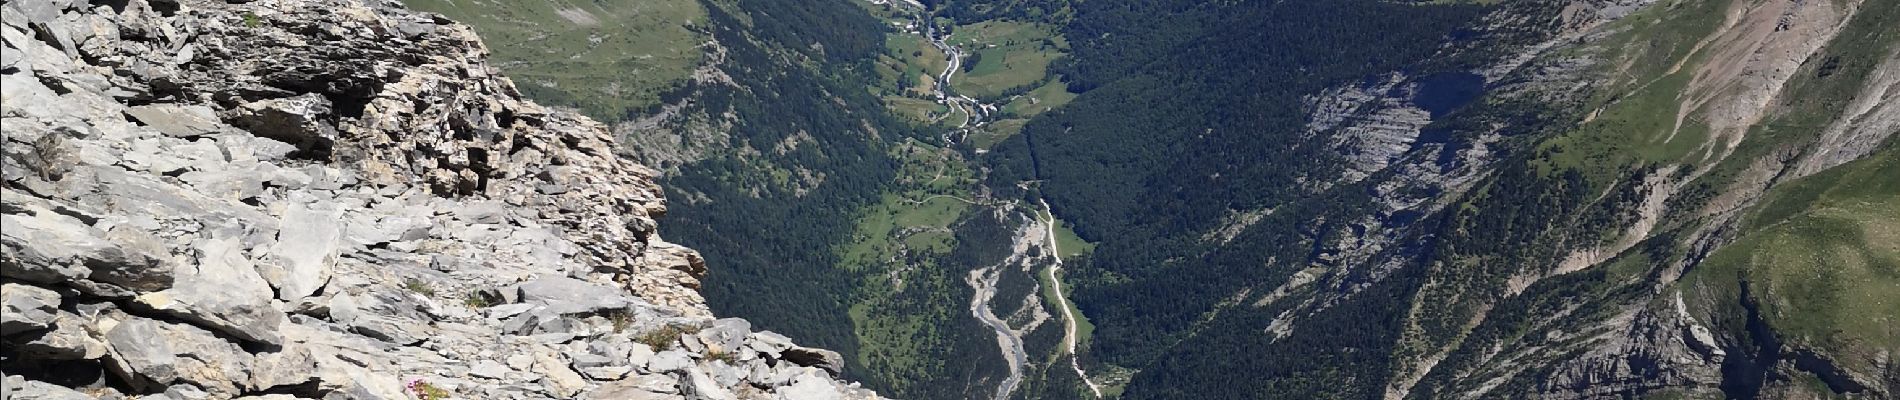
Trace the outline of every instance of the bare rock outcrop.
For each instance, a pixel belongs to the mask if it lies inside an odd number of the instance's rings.
[[[379,0],[128,1],[14,0],[0,4],[0,82],[5,144],[0,160],[0,270],[4,385],[22,398],[641,398],[876,398],[875,394],[840,381],[837,353],[797,346],[778,334],[755,332],[742,320],[714,320],[696,289],[707,269],[696,251],[660,239],[655,220],[667,210],[652,170],[615,156],[610,131],[598,122],[528,102],[486,62],[487,51],[468,27]]]

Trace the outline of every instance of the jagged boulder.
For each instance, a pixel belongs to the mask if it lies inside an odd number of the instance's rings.
[[[792,347],[782,352],[781,357],[786,361],[799,365],[819,368],[835,375],[842,373],[844,366],[843,356],[834,351],[822,349],[802,347]]]
[[[171,268],[149,241],[127,229],[103,232],[72,217],[42,210],[30,216],[15,214],[0,215],[0,223],[9,227],[0,236],[0,270],[12,278],[47,284],[80,281],[86,286],[106,290],[102,287],[92,286],[94,282],[118,287],[113,290],[164,290],[172,284]]]
[[[189,383],[202,388],[215,395],[235,397],[249,379],[250,355],[235,344],[218,337],[209,331],[189,325],[167,323],[149,318],[134,317],[119,322],[105,336],[111,349],[114,372],[124,379],[144,388],[161,388],[177,383]]]
[[[57,315],[61,297],[57,292],[33,286],[8,283],[0,287],[0,317],[0,336],[10,336],[16,333],[46,329],[52,326]]]
[[[328,157],[330,148],[337,137],[334,121],[335,117],[332,103],[329,99],[314,93],[305,94],[284,98],[266,99],[245,103],[233,110],[227,121],[259,137],[267,138],[297,146],[314,158],[322,159]]]

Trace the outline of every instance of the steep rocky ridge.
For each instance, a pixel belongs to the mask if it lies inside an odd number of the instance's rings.
[[[266,0],[252,2],[15,0],[0,6],[5,47],[0,55],[5,135],[3,216],[4,374],[11,395],[23,398],[229,398],[242,397],[403,398],[863,398],[877,395],[836,380],[844,363],[836,353],[804,347],[738,319],[713,319],[696,289],[708,271],[698,253],[660,239],[654,219],[667,211],[653,171],[615,156],[611,133],[604,126],[570,112],[546,109],[521,98],[512,83],[486,64],[487,51],[468,28],[436,15],[410,12],[392,1]]]

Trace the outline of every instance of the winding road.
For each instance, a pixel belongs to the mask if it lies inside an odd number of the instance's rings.
[[[1053,287],[1063,303],[1054,305],[1061,309],[1065,327],[1064,345],[1070,356],[1071,366],[1098,399],[1102,396],[1101,389],[1088,377],[1075,356],[1077,348],[1077,319],[1071,310],[1057,274],[1062,266],[1055,228],[1057,224],[1047,202],[1039,200],[1041,211],[1025,226],[1018,230],[1019,235],[1013,242],[1013,254],[997,265],[971,271],[965,282],[977,291],[971,300],[970,311],[972,316],[996,332],[999,349],[1008,361],[1009,375],[1001,383],[992,397],[996,400],[1007,400],[1021,384],[1027,362],[1027,354],[1021,332],[1011,328],[1007,322],[995,315],[990,306],[1003,271],[1015,265],[1032,263],[1036,259],[1028,253],[1037,243],[1034,224],[1041,224],[1042,245],[1046,247],[1053,261],[1048,268]],[[965,95],[953,94],[949,89],[966,56],[963,50],[946,42],[949,34],[937,28],[919,3],[908,1],[920,10],[912,16],[928,42],[947,56],[947,65],[937,76],[933,89],[936,101],[953,110],[941,118],[960,112],[968,116],[964,121],[945,133],[943,138],[946,143],[954,143],[953,136],[981,128],[998,107]],[[956,196],[943,196],[974,204],[978,202]]]

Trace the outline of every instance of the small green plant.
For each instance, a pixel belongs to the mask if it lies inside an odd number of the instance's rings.
[[[486,295],[479,291],[471,291],[464,296],[464,304],[472,308],[480,309],[489,307],[495,305],[496,300],[490,296]]]
[[[606,314],[605,317],[609,319],[612,324],[614,333],[623,332],[631,326],[633,322],[633,318],[630,312],[623,310],[615,310]]]
[[[262,24],[261,19],[253,13],[247,12],[242,15],[244,25],[249,28],[259,28]]]
[[[414,278],[405,279],[403,287],[412,292],[420,294],[427,297],[433,297],[435,293],[434,289],[424,282]]]
[[[723,361],[729,365],[738,365],[736,352],[730,351],[710,351],[707,355],[707,359]]]
[[[646,344],[657,350],[665,350],[674,348],[679,342],[680,337],[685,334],[692,333],[696,333],[696,329],[692,330],[672,325],[668,325],[657,329],[643,333],[634,339],[637,341]]]
[[[435,386],[419,378],[410,380],[406,386],[406,391],[419,400],[445,400],[451,397],[451,393],[444,389]]]

